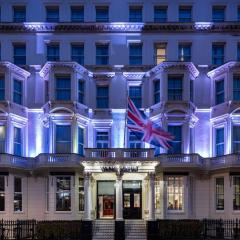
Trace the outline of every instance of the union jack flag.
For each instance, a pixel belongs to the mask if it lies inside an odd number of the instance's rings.
[[[144,142],[146,142],[158,147],[163,147],[161,148],[169,149],[171,146],[169,142],[173,140],[174,138],[171,134],[165,131],[158,125],[153,122],[145,115],[143,111],[137,109],[135,105],[132,100],[128,97],[127,121],[127,126],[131,132],[135,134],[137,138]]]

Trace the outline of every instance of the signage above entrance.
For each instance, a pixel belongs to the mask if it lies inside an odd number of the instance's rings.
[[[119,167],[111,166],[103,166],[105,167],[101,167],[102,172],[112,172],[129,173],[138,172],[138,167],[134,166],[126,166],[118,168]]]

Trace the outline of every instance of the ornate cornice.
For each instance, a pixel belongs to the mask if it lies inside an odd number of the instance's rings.
[[[146,76],[155,76],[167,69],[173,68],[187,69],[193,77],[194,78],[198,77],[199,73],[198,69],[195,66],[192,62],[163,62],[156,66],[146,73]]]
[[[83,75],[91,76],[93,75],[92,72],[90,72],[85,68],[79,64],[75,62],[46,62],[46,63],[40,71],[40,73],[39,71],[40,76],[44,78],[53,68],[57,67],[61,67],[70,68]]]
[[[1,61],[0,64],[0,66],[6,67],[7,68],[13,72],[22,76],[26,78],[30,76],[30,73],[22,68],[21,68],[18,66],[10,62],[6,61]]]
[[[208,77],[210,77],[212,79],[226,72],[235,67],[240,67],[240,62],[235,61],[232,61],[228,62],[212,70],[207,73]]]
[[[143,80],[141,79],[145,76],[145,72],[123,72],[123,76],[127,79],[139,80]]]
[[[206,22],[178,23],[180,22],[155,23],[137,23],[123,22],[101,23],[75,23],[67,22],[53,23],[39,22],[17,23],[0,23],[0,33],[7,33],[11,32],[18,33],[25,32],[23,33],[54,32],[87,32],[91,33],[100,32],[227,32],[231,33],[235,32],[239,32],[240,28],[240,23],[236,21],[237,22],[224,22],[220,23]]]

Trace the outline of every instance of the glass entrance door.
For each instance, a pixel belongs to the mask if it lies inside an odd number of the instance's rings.
[[[97,215],[98,219],[114,219],[115,215],[115,181],[98,181],[97,184]]]
[[[124,219],[141,219],[142,217],[142,188],[141,181],[123,181],[123,215]]]

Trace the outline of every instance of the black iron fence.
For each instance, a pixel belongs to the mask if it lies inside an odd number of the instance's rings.
[[[217,220],[206,219],[202,220],[163,220],[149,221],[147,225],[147,230],[148,240],[198,240],[204,239],[209,240],[207,239],[223,240],[227,239],[232,240],[240,240],[240,220],[236,219],[237,220],[225,220],[219,219]]]
[[[220,219],[216,220],[205,219],[203,220],[165,220],[147,221],[147,234],[148,240],[200,240],[204,239],[227,240],[240,240],[240,220],[224,220]],[[18,220],[14,221],[0,220],[0,240],[75,240],[88,240],[92,239],[92,221],[47,221],[25,220]],[[123,220],[120,225],[115,223],[115,229],[119,233],[114,235],[116,239],[124,239],[124,234],[120,234],[119,232],[124,232],[124,221]]]
[[[92,240],[92,221],[44,221],[28,220],[24,220],[10,221],[2,220],[0,223],[0,240],[32,240],[36,239],[41,240]]]

